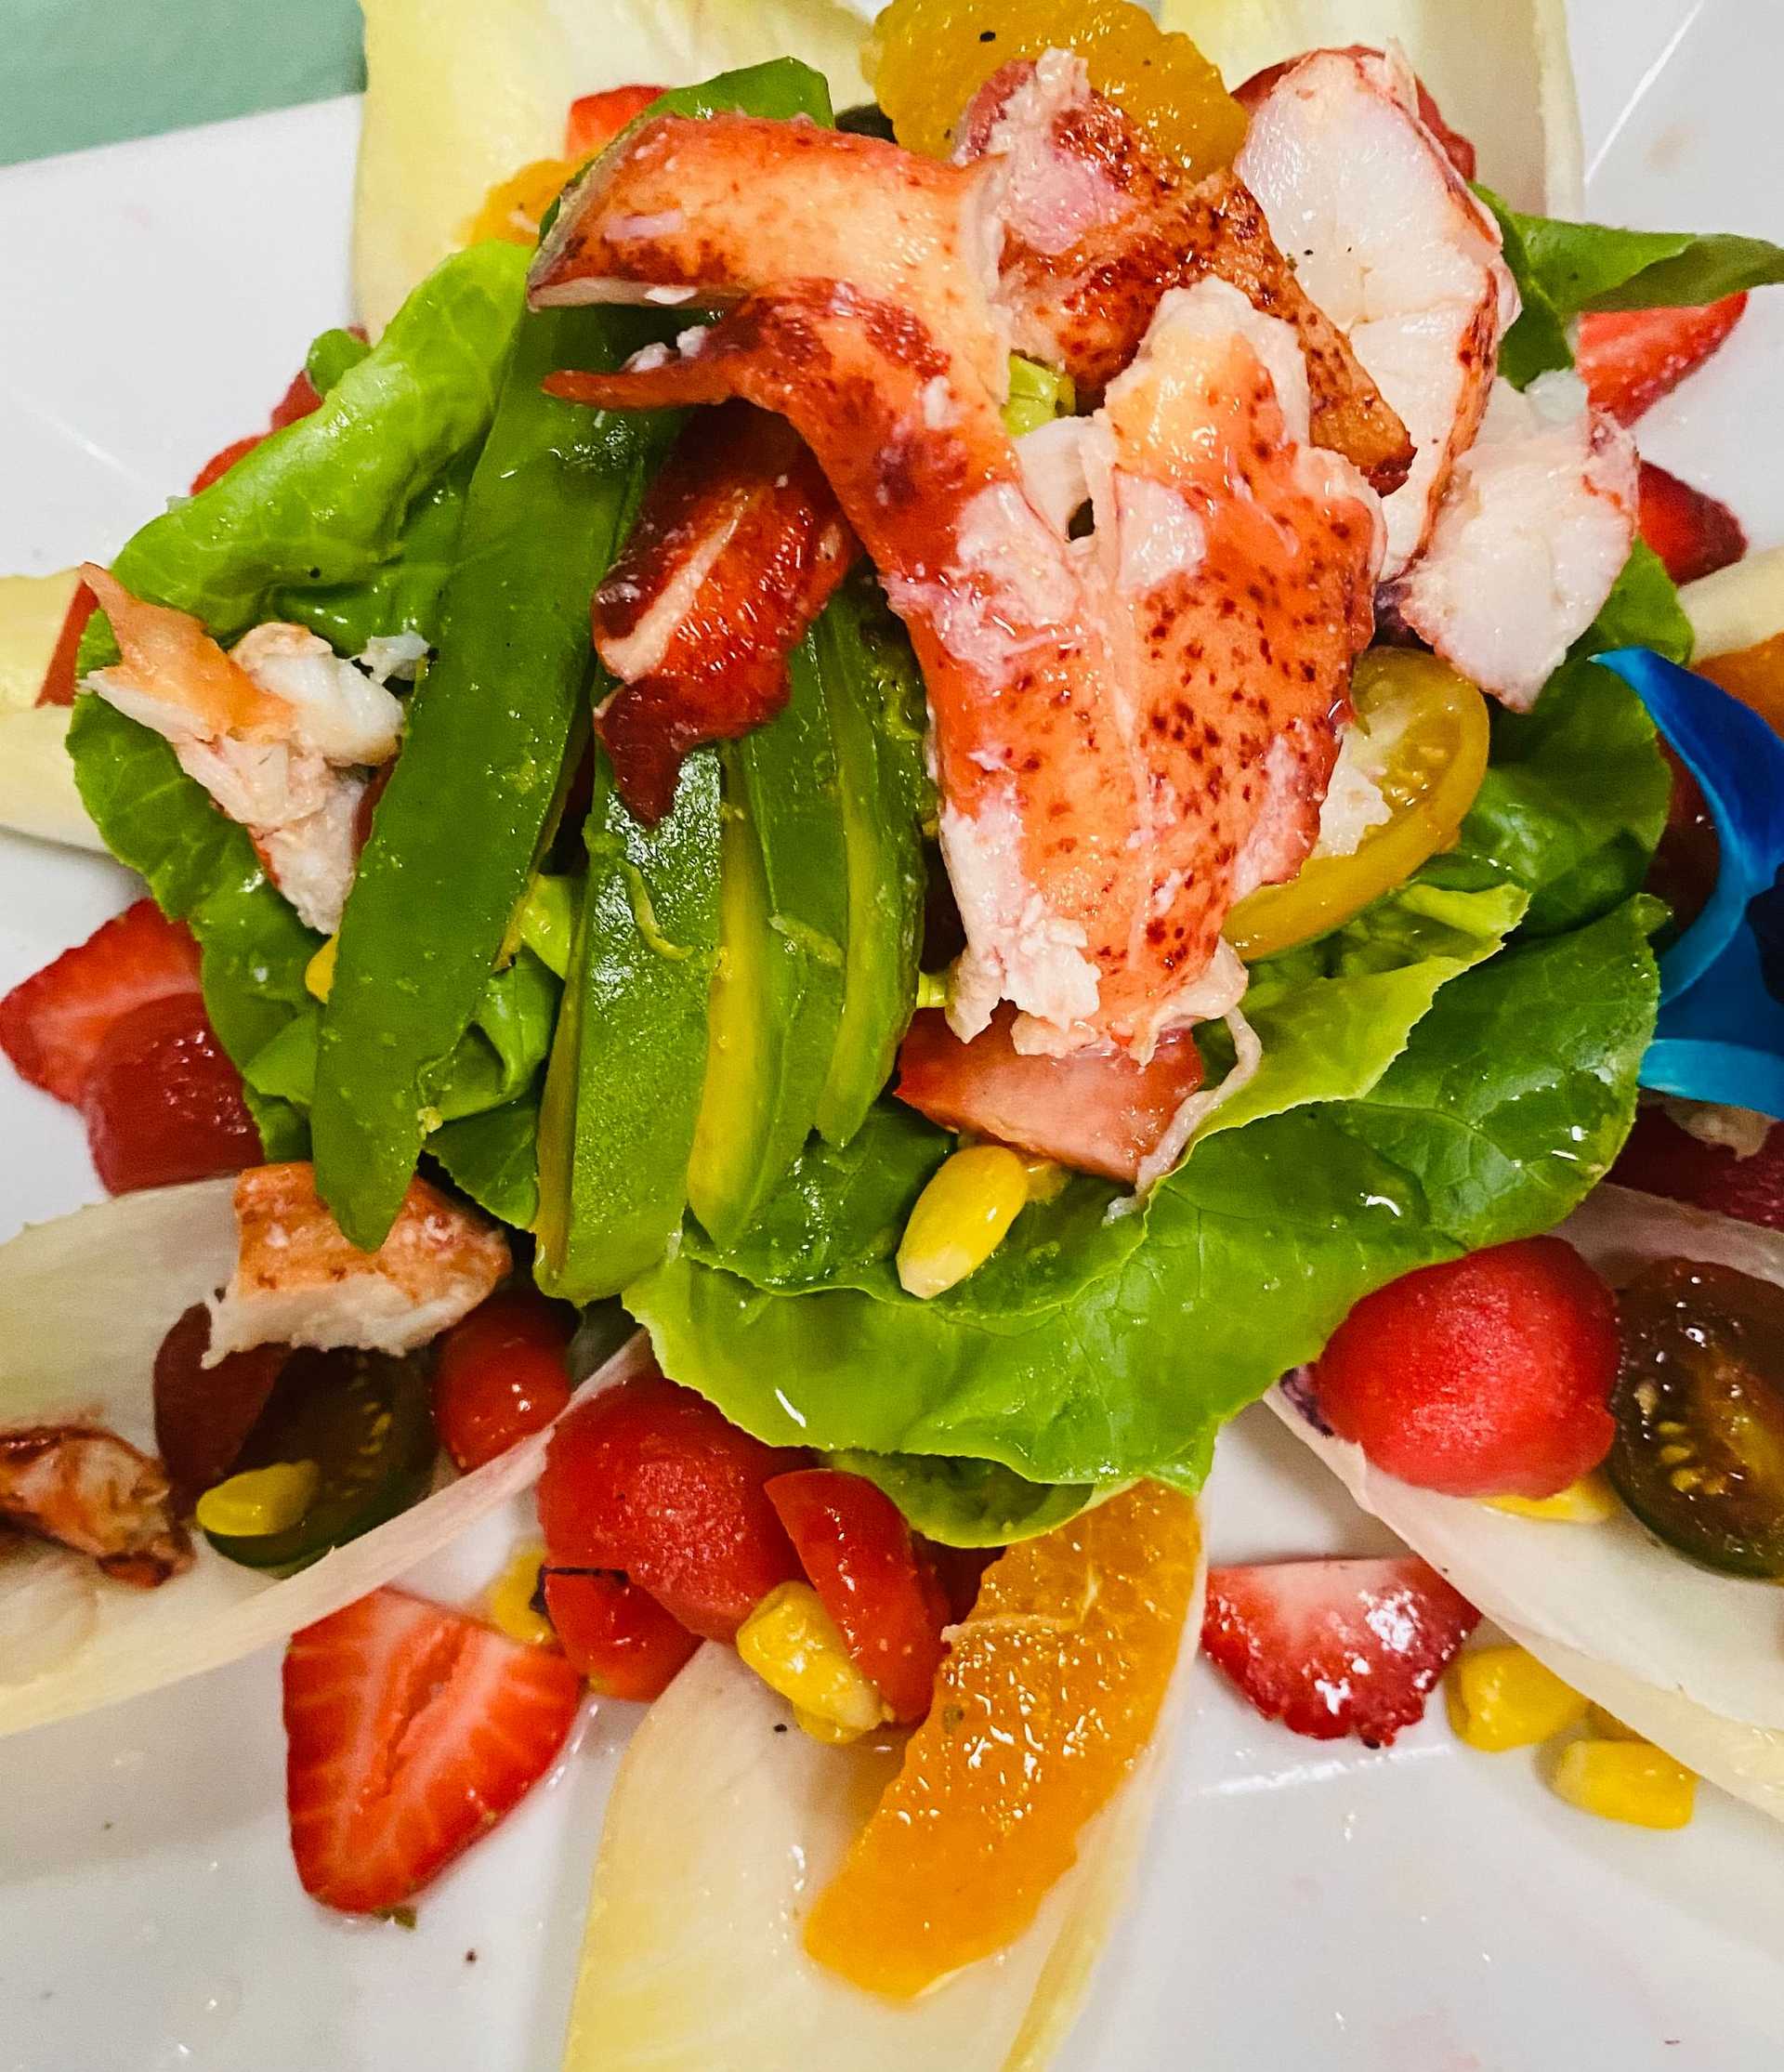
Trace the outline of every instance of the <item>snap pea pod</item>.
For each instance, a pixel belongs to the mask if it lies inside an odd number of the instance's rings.
[[[625,310],[573,309],[523,316],[492,427],[467,495],[455,565],[441,599],[439,658],[414,696],[405,739],[343,919],[334,985],[323,1021],[311,1122],[319,1188],[350,1239],[368,1249],[382,1243],[413,1174],[426,1131],[430,1082],[472,1018],[547,830],[589,672],[587,601],[675,426],[662,417],[586,412],[544,394],[542,380],[559,367],[610,368],[661,330],[662,319]]]
[[[538,1280],[547,1292],[583,1303],[611,1293],[661,1257],[680,1219],[687,1196],[687,1167],[706,1071],[709,1003],[717,952],[721,823],[719,770],[715,753],[706,749],[687,759],[671,814],[647,831],[624,809],[605,758],[597,754],[595,795],[587,825],[589,868],[539,1121]]]

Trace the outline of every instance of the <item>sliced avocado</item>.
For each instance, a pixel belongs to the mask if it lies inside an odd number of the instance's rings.
[[[813,1126],[843,1016],[848,889],[844,825],[824,693],[808,647],[791,659],[789,704],[778,717],[722,751],[725,793],[719,967],[713,996],[711,1061],[689,1174],[689,1204],[716,1242],[728,1243],[742,1233],[794,1161]]]
[[[829,1072],[818,1107],[815,1125],[829,1143],[841,1145],[853,1136],[892,1072],[897,1049],[914,1008],[922,936],[925,887],[921,821],[933,807],[924,758],[925,689],[908,641],[872,579],[859,572],[837,592],[799,653],[812,662],[822,690],[835,759],[847,883],[844,1006]]]
[[[708,1017],[718,952],[721,820],[719,769],[715,753],[702,750],[685,762],[673,811],[654,829],[642,829],[622,804],[604,756],[596,754],[595,791],[587,823],[589,868],[540,1112],[537,1279],[545,1292],[583,1304],[612,1293],[661,1257],[681,1219],[708,1052]]]

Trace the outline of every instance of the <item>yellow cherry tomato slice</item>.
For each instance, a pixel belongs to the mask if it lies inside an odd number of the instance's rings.
[[[1313,855],[1291,881],[1253,891],[1231,909],[1224,933],[1244,960],[1250,963],[1318,938],[1346,922],[1381,894],[1402,883],[1432,856],[1453,845],[1487,769],[1489,730],[1486,703],[1477,688],[1434,656],[1409,649],[1379,649],[1363,655],[1351,686],[1358,733],[1351,750],[1389,807],[1389,818],[1367,830],[1354,852],[1346,856]]]

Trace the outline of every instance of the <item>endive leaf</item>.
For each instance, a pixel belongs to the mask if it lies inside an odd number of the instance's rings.
[[[225,1283],[237,1254],[232,1177],[126,1195],[27,1230],[0,1249],[0,1428],[85,1418],[151,1453],[155,1448],[151,1368],[159,1344],[177,1317]],[[0,1736],[85,1711],[231,1661],[321,1617],[398,1576],[532,1483],[543,1465],[547,1434],[543,1432],[295,1575],[280,1580],[229,1562],[197,1537],[192,1568],[148,1592],[99,1579],[98,1618],[86,1645],[29,1681],[0,1686]],[[636,1338],[584,1385],[591,1391],[628,1371],[643,1343]]]
[[[793,54],[825,72],[839,108],[867,98],[857,53],[866,32],[861,19],[828,0],[364,0],[367,75],[356,203],[354,269],[360,316],[374,331],[382,327],[417,281],[459,243],[490,188],[530,162],[561,156],[569,103],[582,95],[628,84],[682,85],[760,61]]]

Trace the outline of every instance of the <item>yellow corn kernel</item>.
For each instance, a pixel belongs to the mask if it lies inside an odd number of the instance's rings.
[[[338,931],[327,938],[308,962],[304,975],[305,989],[316,999],[325,1003],[331,994],[338,951]]]
[[[951,1155],[930,1179],[912,1210],[898,1252],[898,1276],[906,1292],[925,1300],[940,1293],[977,1271],[996,1249],[1029,1198],[1029,1178],[1019,1155],[1002,1146],[977,1145]]]
[[[1575,1807],[1605,1818],[1658,1829],[1679,1829],[1689,1823],[1694,1808],[1696,1777],[1674,1758],[1642,1741],[1581,1738],[1564,1747],[1551,1778],[1555,1791]]]
[[[1594,1703],[1588,1707],[1588,1727],[1592,1736],[1601,1739],[1646,1743],[1646,1738],[1603,1708]]]
[[[556,1644],[556,1634],[548,1619],[535,1606],[545,1551],[542,1544],[532,1543],[520,1546],[485,1593],[485,1607],[490,1622],[509,1637],[525,1646],[550,1646]]]
[[[1044,1203],[1055,1200],[1063,1190],[1069,1176],[1068,1169],[1057,1161],[1033,1154],[1018,1153],[1026,1174],[1029,1202]]]
[[[777,1587],[759,1602],[738,1631],[737,1648],[743,1661],[794,1707],[799,1725],[819,1738],[838,1742],[854,1740],[889,1718],[875,1685],[855,1665],[836,1627],[809,1584],[791,1582]]]
[[[1515,1646],[1476,1648],[1460,1657],[1450,1671],[1446,1705],[1454,1733],[1470,1746],[1489,1753],[1541,1743],[1584,1719],[1588,1703],[1528,1651]]]
[[[314,1461],[278,1463],[238,1473],[203,1493],[196,1506],[197,1522],[205,1532],[227,1538],[266,1537],[285,1531],[300,1522],[315,1500],[321,1482],[320,1469]]]
[[[1618,1510],[1618,1501],[1606,1478],[1594,1470],[1551,1497],[1536,1499],[1509,1495],[1483,1500],[1489,1507],[1518,1516],[1575,1524],[1599,1524],[1608,1521]]]

